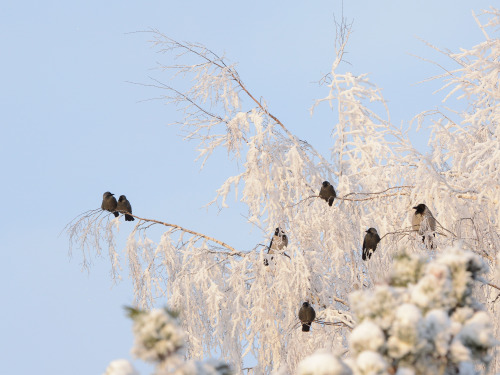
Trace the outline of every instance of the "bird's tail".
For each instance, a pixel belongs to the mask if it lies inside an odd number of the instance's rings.
[[[427,248],[431,249],[431,250],[435,248],[435,246],[433,242],[433,237],[435,237],[435,233],[434,232],[432,237],[430,234],[426,236],[422,236],[422,241],[426,246]]]
[[[302,324],[302,332],[309,332],[310,330],[310,324]]]
[[[334,199],[333,197],[330,197],[328,203],[330,207],[333,205]]]
[[[119,213],[115,211],[114,213],[113,211],[114,216],[117,217],[119,216]]]
[[[366,261],[366,251],[367,250],[363,249],[362,256],[362,260],[365,261]]]
[[[134,217],[127,214],[125,214],[125,221],[133,221],[135,220]]]
[[[427,245],[431,250],[435,248],[435,246],[433,242],[433,237],[430,235],[428,235],[427,240]],[[434,232],[434,236],[435,238],[435,234]]]

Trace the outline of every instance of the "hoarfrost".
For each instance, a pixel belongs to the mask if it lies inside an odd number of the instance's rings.
[[[356,75],[339,68],[350,31],[346,27],[336,45],[336,57],[323,82],[327,92],[314,105],[330,104],[336,116],[325,134],[332,134],[330,156],[326,158],[310,144],[294,135],[257,94],[250,94],[233,64],[200,44],[177,42],[153,30],[155,48],[178,56],[176,62],[164,67],[192,85],[181,92],[159,83],[165,100],[182,108],[181,130],[187,140],[196,140],[202,167],[215,150],[225,149],[240,170],[221,184],[211,204],[227,207],[232,189],[248,208],[248,224],[259,234],[255,242],[239,250],[222,241],[184,227],[153,219],[137,219],[123,252],[134,284],[134,304],[145,309],[165,302],[181,313],[181,324],[187,338],[185,350],[189,358],[205,358],[216,351],[239,372],[248,355],[259,363],[256,373],[270,373],[281,367],[293,373],[302,359],[321,348],[338,351],[346,349],[351,328],[371,321],[384,333],[387,344],[370,346],[374,365],[377,352],[395,372],[403,368],[416,374],[439,373],[444,360],[448,373],[471,369],[470,362],[500,370],[500,357],[490,357],[492,338],[486,334],[487,325],[476,315],[485,301],[494,322],[490,328],[497,337],[500,324],[498,309],[498,281],[493,270],[498,266],[500,209],[500,110],[499,71],[500,41],[496,25],[500,25],[500,11],[493,8],[476,16],[485,41],[455,53],[435,48],[457,66],[446,67],[439,76],[445,100],[458,97],[467,107],[455,107],[455,102],[419,114],[411,124],[393,125],[383,94],[366,73]],[[113,278],[118,280],[121,267],[115,241],[119,220],[100,217],[102,210],[88,212],[69,227],[70,243],[81,247],[86,268],[92,255],[100,255],[104,245],[108,248]],[[437,220],[433,249],[428,249],[411,226],[412,206],[425,202]],[[142,337],[153,336],[136,347],[141,358],[160,359],[160,351],[175,351],[180,342],[181,333],[171,333],[180,340],[162,344],[145,323]],[[277,225],[286,232],[290,242],[284,254],[275,254],[272,266],[263,266],[265,249]],[[361,260],[362,232],[375,225],[383,240],[368,263]],[[318,313],[310,335],[305,337],[298,328],[297,308],[307,299]],[[417,128],[430,127],[429,154],[423,154],[413,146],[409,130],[413,123]],[[332,208],[316,197],[322,182],[327,180],[334,185],[338,195]],[[166,227],[158,244],[149,238],[151,225]],[[353,342],[363,348],[358,335]],[[405,310],[413,319],[403,319]],[[417,339],[418,346],[409,347]]]
[[[365,320],[354,329],[349,337],[350,349],[353,354],[356,354],[366,350],[377,351],[382,348],[385,343],[385,337],[383,331],[379,327],[379,326],[369,321]]]
[[[139,375],[139,374],[128,360],[123,359],[120,359],[110,362],[103,375]]]
[[[348,375],[352,374],[351,370],[340,360],[334,355],[323,350],[320,350],[315,353],[307,357],[299,363],[297,370],[297,375]]]
[[[138,314],[134,319],[133,331],[135,340],[132,352],[135,356],[145,361],[152,362],[164,361],[170,356],[180,350],[184,345],[184,332],[178,325],[173,317],[163,309],[154,309],[149,312]]]

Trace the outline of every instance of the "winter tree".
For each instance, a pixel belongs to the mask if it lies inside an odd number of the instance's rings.
[[[349,301],[357,323],[349,337],[349,358],[344,360],[323,349],[302,360],[297,369],[298,375],[401,374],[476,374],[478,366],[484,365],[487,370],[492,359],[491,350],[498,342],[493,336],[492,323],[484,308],[473,296],[474,283],[487,271],[486,263],[477,254],[461,251],[459,245],[454,248],[448,248],[430,263],[429,257],[403,253],[397,256],[390,273],[388,285],[378,285],[372,290],[361,290],[351,293]],[[230,366],[220,361],[185,361],[182,355],[185,339],[184,334],[176,320],[177,314],[165,309],[143,310],[128,307],[129,315],[134,321],[135,342],[132,352],[137,358],[156,364],[155,375],[169,374],[228,375],[233,373]],[[111,362],[105,375],[137,375],[128,361],[118,360]],[[287,373],[285,369],[280,369],[279,373]]]
[[[387,371],[394,365],[386,360],[402,354],[398,333],[416,328],[415,338],[425,337],[424,327],[454,325],[451,303],[434,314],[410,291],[392,297],[394,318],[385,326],[374,317],[366,323],[366,299],[377,300],[381,282],[395,279],[390,267],[394,259],[409,259],[400,266],[419,269],[400,271],[400,284],[415,291],[428,273],[443,272],[446,283],[455,283],[453,267],[474,255],[460,255],[457,246],[470,251],[485,264],[481,278],[467,268],[462,277],[474,277],[468,287],[478,303],[461,317],[462,331],[435,332],[444,342],[447,337],[463,337],[475,330],[483,332],[488,325],[485,313],[479,313],[479,303],[484,303],[492,321],[493,336],[497,337],[500,323],[497,307],[500,289],[495,271],[500,243],[499,231],[500,171],[500,62],[500,11],[492,8],[475,16],[485,41],[469,49],[453,52],[430,46],[449,58],[455,69],[442,68],[442,74],[431,78],[442,82],[443,101],[453,98],[468,102],[465,111],[443,106],[419,114],[403,128],[390,122],[389,110],[379,89],[371,82],[367,74],[355,75],[341,67],[350,31],[344,22],[340,25],[336,45],[336,57],[328,74],[321,79],[326,92],[313,106],[328,105],[336,109],[337,117],[333,123],[331,155],[322,155],[312,145],[296,137],[274,114],[259,94],[251,92],[230,60],[199,44],[177,42],[156,30],[151,33],[156,50],[175,59],[162,68],[183,77],[190,86],[181,90],[159,81],[152,85],[162,91],[164,100],[179,107],[183,116],[179,123],[186,140],[195,141],[203,166],[216,149],[227,149],[228,157],[240,166],[242,172],[222,182],[211,204],[224,208],[232,189],[248,207],[248,224],[262,232],[262,243],[268,243],[277,227],[287,235],[287,246],[275,248],[271,257],[267,247],[257,244],[251,249],[236,249],[218,238],[157,219],[142,218],[139,210],[134,211],[135,223],[122,252],[116,247],[116,232],[122,218],[98,209],[84,213],[67,226],[71,247],[81,248],[85,265],[92,253],[108,250],[114,277],[120,275],[120,256],[125,256],[134,285],[136,307],[146,309],[165,304],[180,314],[180,322],[186,336],[185,355],[200,360],[216,353],[238,373],[242,373],[247,358],[257,359],[249,372],[256,374],[276,372],[295,373],[301,360],[320,349],[357,359],[361,363],[377,363]],[[411,224],[412,207],[424,202],[436,219],[436,230],[423,235],[432,238],[433,248]],[[360,255],[365,230],[374,226],[382,238],[372,258],[364,262]],[[429,153],[420,153],[409,140],[409,126],[430,127]],[[305,300],[317,311],[310,333],[301,332],[298,311]],[[323,181],[329,181],[337,192],[332,208],[318,195]],[[500,371],[500,361],[494,350],[487,353],[491,371]],[[440,298],[439,285],[428,281],[425,294]],[[378,353],[377,340],[389,334],[395,340],[384,342],[387,352]],[[442,259],[436,269],[424,267],[424,259]],[[162,236],[150,238],[152,225],[164,227]],[[375,334],[368,347],[358,337]],[[449,367],[469,374],[470,367]],[[399,374],[410,374],[411,369],[397,368]],[[407,349],[421,356],[418,346]],[[444,352],[445,342],[435,347]],[[342,370],[346,364],[335,358]]]

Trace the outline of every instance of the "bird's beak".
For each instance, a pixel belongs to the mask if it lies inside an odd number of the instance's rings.
[[[417,209],[416,205],[414,208],[413,206],[413,209]]]

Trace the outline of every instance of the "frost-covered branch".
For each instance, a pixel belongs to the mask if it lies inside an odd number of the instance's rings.
[[[223,242],[212,237],[206,235],[183,227],[176,224],[167,223],[165,222],[153,219],[142,218],[132,214],[128,214],[136,218],[141,221],[135,226],[139,230],[144,223],[153,223],[162,225],[168,227],[170,227],[181,230],[183,232],[191,234],[197,237],[205,239],[218,244],[229,250],[234,253],[241,256],[243,254],[232,247]]]

